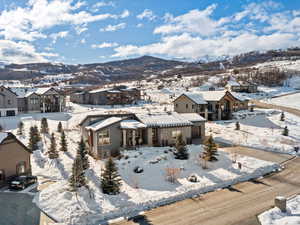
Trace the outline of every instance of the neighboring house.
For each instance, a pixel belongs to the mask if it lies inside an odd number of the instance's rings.
[[[41,112],[60,112],[64,111],[65,105],[65,96],[55,89],[56,88],[50,87],[46,87],[48,88],[39,88],[34,92],[37,94],[41,97],[40,101],[41,105]]]
[[[41,112],[41,99],[40,95],[39,95],[34,92],[28,92],[24,95],[19,95],[17,99],[18,99],[18,109],[19,113],[37,113]]]
[[[247,81],[240,81],[230,80],[226,83],[228,84],[225,86],[227,90],[234,92],[241,92],[252,93],[256,93],[258,90],[258,86],[255,84],[251,82]]]
[[[31,174],[30,151],[16,136],[9,132],[10,133],[0,133],[0,184],[5,182],[7,178],[14,175]]]
[[[175,112],[171,113],[149,114],[129,114],[101,115],[87,116],[80,124],[82,130],[83,136],[88,143],[90,154],[95,157],[104,158],[110,155],[118,155],[121,148],[122,149],[134,149],[138,146],[165,146],[174,145],[177,136],[180,132],[187,143],[192,143],[193,140],[197,139],[201,141],[205,135],[205,119],[199,115],[195,113],[181,114]]]
[[[180,113],[197,113],[203,117],[207,119],[208,117],[207,112],[208,114],[207,107],[208,103],[206,102],[201,94],[197,93],[186,92],[186,93],[181,94],[179,97],[174,100],[174,111]]]
[[[248,110],[248,99],[243,99],[238,97],[234,95],[228,91],[202,91],[204,92],[190,93],[184,93],[174,100],[174,111],[180,113],[190,113],[192,112],[197,113],[203,117],[208,120],[221,120],[232,119],[232,113],[236,111],[243,110]]]
[[[25,88],[21,87],[23,88],[13,88],[13,90],[17,95],[17,101],[18,111],[22,113],[55,112],[60,112],[64,111],[65,107],[65,98],[64,94],[52,87],[42,88]]]
[[[0,89],[0,116],[14,116],[18,114],[17,95],[9,88],[7,88],[3,86],[1,86]]]
[[[87,92],[83,92],[75,93],[70,96],[70,101],[76,103],[81,104],[102,105],[111,105],[128,104],[132,104],[140,100],[141,98],[141,94],[139,89],[133,88],[129,88],[125,86],[119,86],[109,89],[98,89]]]

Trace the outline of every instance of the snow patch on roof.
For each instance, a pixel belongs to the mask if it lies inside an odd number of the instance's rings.
[[[189,98],[197,104],[207,104],[207,103],[204,99],[202,95],[198,93],[197,93],[186,92],[182,94]]]
[[[179,115],[183,117],[187,120],[191,122],[200,122],[205,121],[207,120],[198,114],[196,113],[180,113]]]
[[[4,139],[8,136],[8,133],[2,132],[0,132],[0,145]]]
[[[146,125],[138,121],[134,120],[123,120],[120,124],[121,128],[124,129],[132,129],[145,128],[146,126]]]
[[[175,112],[174,112],[170,114],[169,113],[153,114],[138,114],[136,115],[140,121],[149,127],[172,127],[189,126],[193,125],[191,122],[179,114]]]
[[[105,119],[93,124],[86,127],[86,129],[96,131],[102,129],[106,127],[122,120],[123,120],[123,118],[117,117],[112,117]]]

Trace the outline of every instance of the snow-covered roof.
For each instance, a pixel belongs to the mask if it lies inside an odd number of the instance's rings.
[[[43,95],[44,94],[51,89],[53,88],[51,87],[47,87],[43,88],[36,88],[38,89],[34,92],[40,95]]]
[[[207,120],[198,114],[196,113],[180,113],[180,116],[184,117],[186,119],[191,122],[200,122],[205,121]]]
[[[99,88],[101,89],[95,89],[88,92],[91,93],[95,93],[107,91],[112,89],[103,88]]]
[[[226,92],[225,90],[220,90],[222,91],[205,91],[199,92],[203,97],[206,101],[218,101],[220,100],[225,96]]]
[[[197,93],[186,92],[181,95],[184,95],[193,101],[197,104],[207,104],[207,103],[204,99],[202,95],[198,93]]]
[[[232,95],[237,99],[241,101],[244,101],[252,99],[248,97],[243,95],[243,94],[235,92],[231,92]]]
[[[122,120],[123,120],[123,118],[117,117],[109,117],[109,118],[102,120],[86,127],[86,129],[96,131],[104,128],[108,126],[118,122]]]
[[[120,127],[123,129],[132,129],[145,128],[146,126],[146,125],[138,121],[134,120],[124,120],[120,123]]]
[[[179,114],[175,112],[171,113],[149,114],[136,114],[137,118],[148,127],[172,127],[189,126],[193,125],[191,122]]]

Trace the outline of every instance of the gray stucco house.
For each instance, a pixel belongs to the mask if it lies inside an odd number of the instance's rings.
[[[203,140],[205,136],[205,119],[198,114],[194,113],[184,114],[174,113],[138,114],[112,114],[88,116],[79,124],[84,138],[87,142],[89,147],[89,151],[92,156],[96,158],[105,158],[111,155],[115,156],[119,154],[120,150],[125,149],[134,149],[138,146],[171,146],[175,144],[175,140],[178,134],[182,134],[183,137],[187,144],[193,143],[194,140]]]

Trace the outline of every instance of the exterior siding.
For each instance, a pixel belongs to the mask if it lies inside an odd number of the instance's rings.
[[[26,172],[29,173],[31,172],[30,161],[30,153],[24,149],[24,147],[12,139],[8,139],[10,140],[5,140],[3,144],[0,145],[0,170],[2,170],[5,172],[5,176],[6,178],[10,176],[16,175],[17,165],[21,162],[25,162],[26,168]]]

